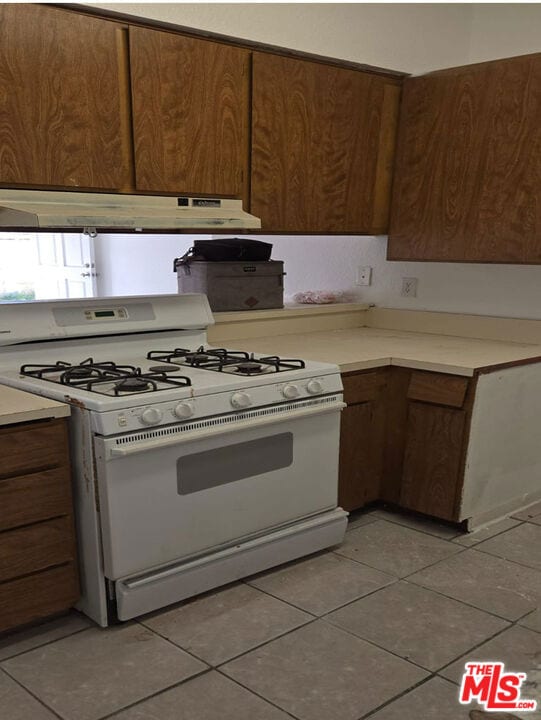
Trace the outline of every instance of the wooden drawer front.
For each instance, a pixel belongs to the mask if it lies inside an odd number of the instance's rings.
[[[12,528],[37,522],[65,514],[71,514],[72,510],[71,489],[69,468],[63,467],[36,473],[0,480],[0,531],[8,530]]]
[[[67,562],[74,559],[74,544],[72,522],[70,517],[62,517],[42,523],[5,532],[0,534],[0,583],[24,575]]]
[[[385,383],[385,374],[380,371],[375,371],[371,372],[367,372],[342,376],[342,380],[344,388],[344,400],[348,405],[358,403],[371,401],[376,399],[379,392]]]
[[[9,427],[0,431],[0,477],[7,477],[21,474],[35,470],[39,470],[68,464],[67,447],[67,434],[65,421],[60,419],[31,425],[21,425]]]
[[[31,622],[68,609],[73,606],[79,597],[79,591],[77,571],[74,562],[65,565],[5,583],[0,584],[0,632]]]
[[[454,407],[462,407],[464,403],[465,397],[469,382],[467,378],[443,374],[427,372],[413,372],[411,378],[407,395],[409,399]]]

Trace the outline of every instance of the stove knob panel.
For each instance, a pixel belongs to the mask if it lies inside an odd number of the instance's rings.
[[[249,406],[253,403],[249,394],[245,392],[237,392],[232,395],[231,400],[231,404],[234,408],[238,409],[242,409]]]
[[[162,412],[157,408],[150,407],[143,411],[140,417],[141,422],[146,425],[156,425],[161,421],[162,417]]]
[[[323,385],[320,380],[313,379],[307,382],[306,388],[309,394],[315,395],[321,393],[323,390]]]
[[[177,404],[173,411],[175,416],[180,419],[187,419],[193,415],[195,410],[192,403],[187,402],[182,402]]]
[[[293,399],[299,396],[300,392],[298,386],[292,384],[288,384],[283,386],[282,391],[283,396],[288,399]]]

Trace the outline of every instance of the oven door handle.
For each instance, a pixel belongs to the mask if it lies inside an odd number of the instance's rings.
[[[158,437],[151,440],[143,441],[122,447],[116,446],[110,447],[108,454],[110,459],[127,457],[138,453],[156,449],[161,449],[184,443],[217,436],[241,430],[249,430],[267,426],[286,420],[294,420],[341,411],[346,405],[343,401],[338,401],[330,405],[294,410],[283,415],[275,415],[259,418],[254,418],[223,425],[207,427],[192,432],[165,437]]]

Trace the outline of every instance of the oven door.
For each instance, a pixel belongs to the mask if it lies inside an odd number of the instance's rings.
[[[222,416],[109,438],[95,437],[105,574],[111,580],[123,578],[180,560],[188,559],[252,538],[301,519],[335,508],[337,503],[339,432],[340,410],[344,407],[341,394]]]

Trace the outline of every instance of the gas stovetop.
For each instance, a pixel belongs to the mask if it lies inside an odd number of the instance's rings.
[[[195,350],[177,348],[173,350],[156,350],[148,351],[146,359],[160,364],[150,365],[144,369],[136,365],[128,364],[120,364],[112,360],[94,360],[93,356],[76,363],[59,360],[52,363],[29,363],[21,366],[20,375],[83,390],[108,396],[132,395],[142,393],[150,393],[192,386],[193,378],[182,374],[182,370],[191,368],[231,374],[246,377],[304,369],[306,364],[301,360],[282,359],[277,356],[262,357],[243,351],[232,351],[222,348],[207,348],[201,346]]]
[[[185,365],[201,369],[247,376],[283,372],[306,368],[305,361],[298,359],[284,359],[277,356],[270,356],[262,357],[243,351],[232,351],[222,348],[207,348],[201,346],[196,350],[189,350],[180,348],[164,351],[152,351],[147,354],[148,359],[180,365]]]

